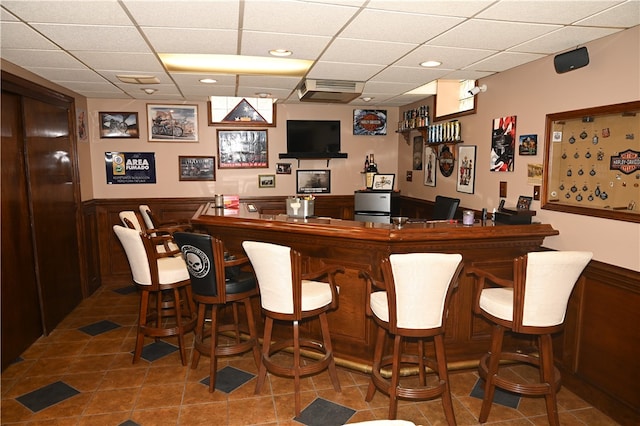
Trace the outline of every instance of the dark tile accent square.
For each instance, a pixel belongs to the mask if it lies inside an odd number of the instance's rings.
[[[493,402],[510,408],[517,409],[519,402],[520,398],[519,394],[508,391],[503,390],[496,387],[494,394]],[[483,399],[484,395],[484,391],[485,381],[482,379],[478,379],[475,385],[470,394],[470,396],[480,399]]]
[[[81,331],[92,336],[94,336],[116,329],[121,327],[120,325],[108,320],[104,320],[79,328],[80,332]]]
[[[347,407],[331,402],[321,398],[316,398],[311,404],[301,411],[300,415],[293,419],[297,421],[309,426],[336,426],[345,424],[355,413],[356,411]]]
[[[163,341],[159,341],[150,344],[144,347],[142,351],[141,358],[151,362],[155,361],[178,350],[178,347],[167,343]]]
[[[124,287],[113,290],[113,291],[122,295],[126,295],[137,292],[137,288],[135,286],[131,285]]]
[[[217,371],[216,378],[215,389],[219,390],[228,394],[232,392],[239,387],[243,385],[255,377],[255,375],[235,368],[227,366]],[[208,387],[211,379],[207,377],[199,382]]]
[[[16,398],[16,400],[29,409],[34,412],[38,412],[44,409],[70,398],[80,393],[79,391],[72,387],[61,381],[58,381]]]

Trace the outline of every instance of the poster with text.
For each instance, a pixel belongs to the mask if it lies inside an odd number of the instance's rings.
[[[141,184],[156,183],[155,157],[155,153],[112,152],[105,152],[105,160],[107,184]]]

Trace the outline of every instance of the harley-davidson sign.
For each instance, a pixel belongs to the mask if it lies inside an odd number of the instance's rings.
[[[636,151],[629,149],[622,152],[617,156],[611,156],[610,161],[610,170],[619,170],[626,174],[631,174],[640,169],[640,151]]]

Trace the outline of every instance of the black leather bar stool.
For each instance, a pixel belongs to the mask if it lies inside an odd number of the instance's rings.
[[[206,234],[176,232],[173,236],[185,258],[191,280],[194,300],[197,304],[197,319],[192,366],[193,370],[197,367],[201,354],[210,357],[209,391],[214,392],[218,357],[234,355],[253,350],[256,366],[260,366],[260,354],[256,329],[251,302],[251,298],[258,295],[254,273],[241,270],[240,266],[249,263],[248,258],[230,259],[225,260],[223,242]],[[232,309],[233,322],[221,324],[223,309],[229,305]],[[220,344],[219,333],[233,332],[232,344]],[[243,306],[247,320],[245,329],[240,326],[238,309]],[[210,326],[206,327],[207,319],[210,319]],[[241,336],[248,333],[247,340]],[[206,315],[210,310],[210,316]]]

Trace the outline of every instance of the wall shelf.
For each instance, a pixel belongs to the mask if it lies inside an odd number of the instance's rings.
[[[348,153],[279,153],[279,159],[297,159],[298,167],[300,167],[300,160],[306,159],[311,160],[323,159],[327,161],[327,167],[329,167],[329,163],[331,159],[337,158],[341,159],[348,158]]]

